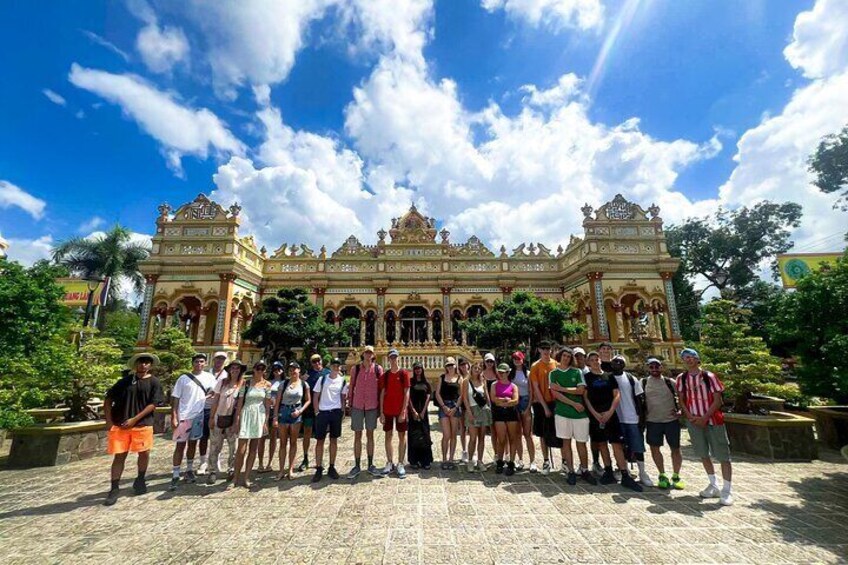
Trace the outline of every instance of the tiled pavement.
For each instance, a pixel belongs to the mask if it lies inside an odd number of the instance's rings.
[[[277,483],[266,473],[252,491],[190,485],[168,493],[170,443],[157,437],[150,473],[150,492],[143,497],[123,496],[113,508],[101,506],[108,483],[109,458],[101,457],[60,467],[24,471],[0,470],[0,563],[181,563],[423,563],[707,563],[767,563],[848,562],[848,464],[833,452],[823,452],[824,460],[806,464],[772,464],[753,459],[737,459],[734,470],[735,507],[720,507],[716,501],[702,501],[696,496],[704,481],[703,472],[686,447],[684,468],[687,490],[668,493],[653,489],[639,495],[616,487],[567,486],[562,476],[519,473],[512,477],[451,471],[411,472],[407,479],[362,477],[355,483],[325,480],[316,486],[309,483],[309,473],[289,482]],[[346,429],[340,453],[340,471],[347,471],[352,457],[352,434]],[[382,434],[377,433],[377,463],[383,461]],[[122,487],[127,494],[134,472],[130,470]],[[432,435],[438,452],[439,433]]]

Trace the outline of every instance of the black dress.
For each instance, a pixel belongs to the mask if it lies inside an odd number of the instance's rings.
[[[409,417],[408,434],[408,460],[411,465],[423,466],[433,464],[432,442],[430,436],[430,428],[429,417],[427,413],[423,413],[420,422]],[[413,380],[410,391],[410,398],[412,405],[416,412],[422,412],[427,396],[432,394],[432,390],[428,382],[424,380]]]

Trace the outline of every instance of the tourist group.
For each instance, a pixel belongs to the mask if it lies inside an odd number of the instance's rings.
[[[638,379],[626,371],[627,360],[607,342],[588,354],[582,348],[556,347],[545,341],[538,346],[538,359],[528,366],[524,351],[511,354],[511,363],[500,362],[489,352],[479,364],[449,357],[435,386],[430,385],[420,364],[413,365],[411,374],[399,366],[399,351],[390,350],[387,368],[377,364],[374,349],[367,345],[348,378],[342,374],[342,361],[334,358],[326,369],[320,355],[313,355],[305,372],[298,362],[255,362],[251,368],[221,352],[214,354],[209,372],[205,354],[194,355],[191,370],[178,378],[171,394],[171,422],[174,445],[171,491],[198,480],[193,466],[199,446],[200,460],[197,475],[204,475],[207,484],[216,484],[225,460],[229,487],[248,486],[258,457],[258,472],[271,472],[275,450],[279,458],[277,480],[289,480],[308,469],[311,444],[315,439],[313,482],[340,478],[336,465],[339,438],[348,417],[354,437],[354,464],[345,477],[354,481],[362,471],[362,439],[365,434],[368,472],[373,476],[406,478],[406,467],[429,470],[433,462],[429,409],[434,402],[441,431],[441,470],[457,469],[455,458],[459,442],[459,465],[469,472],[484,472],[490,467],[483,462],[486,438],[490,436],[496,456],[493,472],[508,475],[524,470],[525,446],[529,473],[552,473],[552,449],[561,450],[561,471],[570,486],[581,480],[592,485],[617,483],[636,492],[655,485],[643,462],[646,442],[659,473],[657,488],[682,489],[681,424],[687,427],[691,443],[708,476],[709,484],[699,493],[702,498],[718,498],[723,505],[732,505],[730,452],[721,409],[723,385],[715,374],[702,368],[698,351],[686,348],[681,355],[686,369],[674,378],[666,376],[660,359],[647,359],[648,378]],[[107,392],[104,411],[109,428],[108,449],[113,456],[110,490],[104,504],[113,505],[119,497],[119,483],[128,453],[138,453],[138,474],[132,486],[135,494],[147,493],[146,475],[152,445],[154,408],[164,402],[162,386],[150,370],[159,360],[151,353],[138,353],[129,360],[127,373]],[[381,468],[374,464],[374,432],[379,422],[385,433],[386,465]],[[671,453],[671,475],[667,473],[661,447],[667,443]],[[712,460],[720,462],[723,485],[718,485]],[[537,468],[535,436],[540,441],[542,465]],[[329,436],[329,465],[324,467],[325,442]],[[303,457],[296,468],[299,449]],[[181,477],[184,456],[187,466]],[[630,464],[639,470],[631,475]]]

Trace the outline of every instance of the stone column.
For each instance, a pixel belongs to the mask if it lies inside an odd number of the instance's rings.
[[[592,307],[586,307],[585,311],[585,315],[587,330],[587,336],[588,340],[594,340],[594,328],[592,312]]]
[[[595,324],[595,333],[596,339],[610,339],[609,329],[604,308],[603,289],[602,282],[603,272],[593,272],[587,274],[591,288],[591,304],[592,312]]]
[[[366,319],[363,315],[360,319],[360,346],[366,345],[365,341],[366,333]]]
[[[648,323],[648,331],[650,339],[657,339],[660,337],[657,332],[658,328],[657,321],[657,314],[656,310],[652,308],[648,315],[649,316]]]
[[[179,309],[175,307],[169,307],[166,311],[166,327],[173,327],[180,328],[180,322]]]
[[[667,272],[660,273],[663,280],[670,321],[670,326],[671,330],[670,334],[673,340],[678,340],[681,338],[681,334],[679,320],[677,313],[674,291],[672,282],[673,274],[675,273]]]
[[[240,340],[240,330],[242,318],[242,313],[238,310],[233,310],[230,314],[231,322],[230,326],[229,343],[232,345],[237,345]]]
[[[395,344],[402,343],[401,336],[401,320],[398,313],[395,319]]]
[[[453,333],[452,318],[450,307],[450,297],[451,287],[441,287],[442,299],[442,343],[445,344],[452,340]]]
[[[324,305],[324,296],[326,292],[326,288],[315,288],[314,290],[315,298],[315,302],[318,307],[323,311]]]
[[[139,346],[147,346],[149,342],[148,338],[151,315],[153,297],[155,293],[155,288],[159,275],[154,274],[145,276],[146,282],[143,297],[143,304],[141,312],[141,323],[137,341]]]
[[[198,318],[197,325],[197,333],[195,341],[195,344],[204,344],[205,332],[207,321],[207,316],[209,312],[209,307],[202,307]]]
[[[433,318],[432,314],[428,314],[426,321],[426,330],[427,334],[426,341],[431,343],[433,340]]]
[[[146,339],[147,343],[151,343],[160,330],[160,316],[162,315],[161,311],[158,309],[152,312],[149,320],[148,331]]]
[[[385,341],[385,298],[386,288],[382,287],[375,288],[377,295],[377,312],[375,318],[375,340],[377,344],[383,344]]]
[[[500,288],[503,295],[503,298],[506,299],[510,296],[513,290],[513,287],[505,286],[501,286]]]
[[[224,345],[228,343],[231,332],[230,328],[232,317],[231,305],[234,291],[234,282],[238,276],[232,273],[219,273],[220,283],[218,309],[218,313],[214,341],[214,345]]]
[[[619,303],[615,303],[613,306],[617,328],[617,332],[616,337],[617,341],[622,342],[625,340],[624,329],[623,306]]]

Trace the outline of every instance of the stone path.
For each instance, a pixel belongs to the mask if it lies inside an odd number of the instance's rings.
[[[108,484],[109,458],[103,457],[58,467],[24,471],[0,470],[0,563],[121,563],[230,563],[568,563],[777,563],[848,562],[848,464],[834,452],[823,452],[823,460],[808,464],[770,464],[758,459],[736,459],[734,482],[736,505],[728,508],[696,497],[704,482],[703,472],[686,446],[684,468],[687,490],[668,493],[651,488],[641,495],[613,487],[568,486],[562,476],[520,473],[510,478],[488,472],[482,475],[456,471],[411,472],[407,479],[362,477],[354,484],[341,480],[310,485],[308,473],[291,482],[277,483],[266,473],[251,491],[188,484],[175,493],[168,493],[170,443],[157,437],[149,478],[150,492],[143,497],[123,496],[113,508],[101,506]],[[352,434],[347,430],[340,452],[340,471],[348,470],[352,453]],[[376,461],[382,462],[382,434],[378,432]],[[133,471],[122,486],[128,494]],[[439,433],[432,434],[438,448]]]

